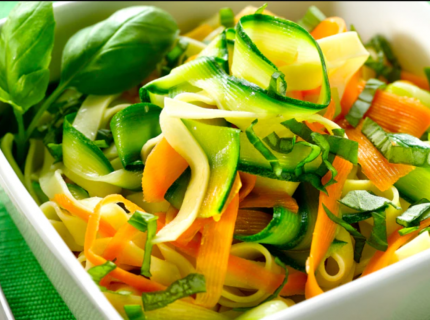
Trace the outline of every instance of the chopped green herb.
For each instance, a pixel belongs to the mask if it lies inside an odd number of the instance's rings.
[[[404,213],[396,218],[397,225],[398,224],[408,228],[411,227],[415,226],[419,226],[420,221],[424,220],[428,218],[430,213],[430,203],[422,203],[411,206]]]
[[[371,212],[360,212],[356,213],[348,214],[343,214],[342,219],[346,222],[350,224],[357,223],[361,221],[366,220],[372,217],[372,216]]]
[[[355,190],[349,192],[346,196],[339,200],[340,203],[352,209],[362,212],[366,212],[377,211],[382,209],[386,209],[389,205],[397,209],[401,209],[391,201],[385,198],[373,195],[365,190]]]
[[[292,138],[279,138],[275,131],[265,138],[263,140],[271,149],[275,151],[283,154],[287,154],[291,152],[293,149],[296,142],[296,135]]]
[[[415,231],[419,229],[419,226],[417,226],[415,227],[403,228],[398,231],[398,233],[402,236],[406,235]]]
[[[328,186],[332,184],[336,183],[335,176],[336,178],[337,172],[337,171],[329,160],[328,161],[330,150],[330,145],[323,135],[319,133],[315,132],[314,131],[311,135],[312,139],[315,143],[317,145],[321,148],[321,152],[322,152],[321,156],[323,160],[323,162],[331,173],[331,177],[329,181],[327,182],[325,186]]]
[[[142,296],[142,300],[145,311],[149,311],[157,309],[162,308],[175,301],[182,298],[198,293],[206,292],[206,288],[205,279],[203,275],[193,273],[195,274],[190,274],[184,278],[176,281],[169,286],[166,290],[162,291],[143,293]]]
[[[366,118],[363,125],[362,132],[383,155],[391,163],[412,165],[419,167],[430,167],[430,145],[411,135],[402,133],[395,134],[386,132],[375,122],[368,118]]]
[[[358,263],[360,262],[361,257],[364,246],[366,242],[366,238],[352,226],[340,218],[336,216],[323,204],[323,207],[327,215],[332,221],[346,229],[351,235],[354,239],[355,240],[354,253],[354,261]]]
[[[332,130],[334,136],[343,137],[344,137],[345,133],[345,130],[340,128],[337,128]]]
[[[157,221],[158,217],[149,213],[138,211],[136,211],[133,215],[127,222],[137,229],[142,232],[147,232],[144,255],[143,263],[141,269],[141,274],[147,277],[151,277],[150,269],[152,246],[152,240],[155,236],[157,228]]]
[[[357,127],[358,124],[370,107],[375,95],[376,91],[380,88],[386,84],[376,79],[369,79],[366,83],[365,87],[359,95],[357,99],[352,106],[345,118],[353,127]]]
[[[382,210],[375,211],[371,213],[372,217],[373,217],[374,225],[372,229],[371,234],[367,242],[369,245],[381,251],[386,251],[388,247],[387,239],[386,224],[386,218],[385,209],[380,209]]]
[[[382,75],[385,78],[390,82],[393,82],[400,79],[401,66],[400,65],[392,50],[391,46],[386,38],[380,35],[375,35],[366,45],[366,47],[371,53],[365,65],[371,68],[376,72],[376,76],[378,77]],[[386,65],[388,61],[390,65]]]
[[[104,264],[97,266],[95,266],[91,268],[87,271],[92,278],[94,282],[98,285],[101,291],[106,291],[106,288],[105,288],[100,285],[100,281],[107,275],[117,267],[116,264],[111,261],[107,260]]]
[[[342,134],[342,137],[335,135],[321,135],[329,144],[330,148],[330,152],[337,155],[354,164],[357,164],[358,160],[358,143],[354,141],[344,138]],[[306,141],[312,143],[316,143],[312,135],[312,131],[304,122],[298,122],[295,118],[282,122],[282,124],[295,134],[297,135]],[[335,129],[337,134],[343,133],[344,133],[343,129]],[[322,141],[318,135],[317,141]],[[318,147],[322,147],[322,145],[317,143]],[[332,132],[335,134],[335,131]]]
[[[253,126],[258,123],[257,119],[252,122],[252,123],[246,130],[246,134],[248,139],[253,146],[267,159],[271,166],[276,176],[280,176],[282,172],[282,168],[277,157],[272,153],[255,133],[253,129]]]
[[[140,305],[125,305],[124,308],[124,310],[129,320],[145,320],[146,318]]]

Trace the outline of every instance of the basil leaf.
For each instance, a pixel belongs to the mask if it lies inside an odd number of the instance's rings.
[[[117,267],[116,264],[111,261],[107,260],[104,264],[90,268],[87,272],[91,276],[93,280],[99,287],[101,291],[107,291],[105,290],[107,289],[100,285],[100,281],[107,275]]]
[[[176,281],[171,284],[166,290],[162,291],[143,293],[142,296],[142,300],[145,311],[149,311],[157,309],[162,308],[175,301],[182,298],[198,293],[206,292],[206,288],[205,279],[203,275],[193,273],[195,274],[190,274],[184,278]]]
[[[386,38],[380,35],[376,35],[366,44],[366,48],[372,51],[368,59],[365,63],[365,65],[373,69],[376,73],[376,77],[382,76],[386,78],[389,82],[393,82],[400,79],[401,67],[397,59],[394,54],[390,45]],[[387,60],[392,66],[387,65],[386,62]]]
[[[343,213],[342,219],[346,222],[350,224],[357,223],[364,220],[371,218],[372,216],[371,212],[358,212],[360,213],[344,214]]]
[[[133,215],[127,222],[137,229],[142,232],[147,232],[144,254],[143,263],[141,269],[141,274],[147,277],[151,277],[150,269],[152,246],[152,239],[155,237],[157,228],[157,221],[158,217],[149,213],[142,212],[137,210]]]
[[[146,318],[140,305],[124,305],[124,310],[129,320],[145,320]]]
[[[325,257],[326,259],[336,253],[345,245],[347,244],[347,242],[335,239],[334,239],[327,252],[326,251]]]
[[[312,139],[311,135],[313,131],[304,123],[303,122],[299,122],[295,119],[293,118],[288,120],[281,123],[282,125],[286,127],[292,132],[300,137],[305,140],[305,141],[312,142]]]
[[[329,209],[323,204],[323,207],[327,215],[332,221],[346,229],[351,235],[354,239],[355,240],[354,251],[354,261],[358,263],[360,262],[361,257],[364,246],[366,242],[366,238],[352,226],[344,221],[340,218],[331,213]]]
[[[264,300],[257,305],[252,307],[245,307],[233,308],[234,311],[243,312],[250,310],[264,303],[272,300],[278,297],[283,288],[288,281],[288,270],[285,264],[277,257],[275,257],[275,262],[283,268],[284,268],[285,272],[285,276],[283,281],[280,285],[274,292],[274,293],[269,296]]]
[[[342,132],[342,137],[334,135],[321,135],[329,144],[329,148],[331,153],[335,154],[356,165],[358,161],[358,143],[349,139],[343,138],[344,130],[342,129],[334,129],[338,131],[333,130],[333,134],[340,135]],[[299,122],[293,118],[288,120],[281,123],[291,131],[306,141],[311,143],[315,141],[312,135],[313,131],[303,122]]]
[[[332,131],[334,136],[343,137],[344,137],[345,131],[346,130],[339,128],[334,129]]]
[[[398,233],[402,236],[406,235],[415,231],[419,229],[419,226],[417,226],[415,227],[403,228],[398,231]],[[424,228],[422,231],[425,230]]]
[[[380,210],[371,213],[372,217],[373,217],[374,225],[372,229],[371,234],[367,242],[369,245],[381,251],[386,251],[388,247],[387,239],[386,224],[386,215],[384,210]]]
[[[326,17],[316,6],[313,6],[309,7],[305,14],[297,23],[302,27],[309,32],[311,32],[319,23],[325,19],[326,19]]]
[[[357,126],[370,107],[371,105],[377,90],[386,84],[376,79],[369,79],[366,84],[363,90],[359,95],[357,99],[352,106],[345,118],[353,127],[357,127]]]
[[[378,211],[382,209],[386,209],[390,205],[397,209],[401,209],[391,201],[385,198],[373,195],[365,190],[355,190],[349,192],[346,196],[338,201],[342,204],[352,209],[362,212],[367,212]]]
[[[397,225],[398,224],[408,228],[411,227],[415,226],[419,226],[420,222],[420,221],[424,220],[429,217],[428,216],[430,212],[430,203],[423,203],[415,205],[414,205],[410,207],[401,215],[396,218]]]
[[[0,39],[0,100],[10,104],[19,112],[23,113],[31,107],[41,101],[45,95],[49,81],[49,66],[51,59],[51,54],[54,43],[54,35],[55,23],[53,12],[52,3],[48,2],[20,2],[10,13],[8,18],[1,30]]]
[[[286,154],[290,153],[293,149],[296,142],[296,135],[292,138],[279,138],[275,131],[265,138],[263,140],[271,149],[280,153]]]
[[[386,132],[375,122],[368,118],[366,118],[363,124],[362,132],[383,155],[391,163],[411,165],[421,167],[430,167],[430,146],[419,139],[410,135],[402,133],[396,134]]]
[[[82,93],[104,95],[119,93],[136,86],[153,71],[173,44],[178,32],[177,24],[169,14],[158,8],[147,6],[125,8],[116,12],[107,19],[87,28],[81,30],[71,37],[65,47],[63,53],[61,81],[59,87],[74,86]]]
[[[258,120],[254,120],[251,125],[247,128],[245,132],[250,143],[267,159],[271,166],[276,176],[280,176],[282,172],[282,168],[277,157],[271,152],[269,148],[267,148],[257,135],[255,133],[253,129],[253,126],[258,123]]]
[[[321,155],[323,162],[331,173],[331,177],[329,181],[327,182],[325,186],[328,186],[332,184],[336,183],[335,176],[336,178],[337,172],[337,171],[332,164],[328,159],[330,151],[330,145],[327,140],[326,140],[322,134],[316,132],[312,132],[311,136],[316,145],[320,147],[322,152]]]
[[[344,130],[341,135],[339,131],[337,136],[335,132],[338,129],[334,129],[333,132],[334,135],[323,135],[324,139],[326,139],[330,146],[330,152],[354,164],[358,164],[358,142],[344,138],[343,136]]]

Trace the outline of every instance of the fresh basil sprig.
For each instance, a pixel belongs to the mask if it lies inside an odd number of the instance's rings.
[[[49,83],[49,65],[54,42],[54,36],[55,22],[53,12],[52,3],[46,2],[30,2],[26,3],[19,3],[11,12],[0,33],[0,100],[11,105],[18,123],[18,136],[14,139],[17,143],[17,154],[19,163],[24,159],[26,144],[23,114],[31,107],[38,103],[43,99]]]
[[[59,85],[51,95],[40,108],[30,124],[25,137],[29,138],[37,125],[40,118],[47,109],[62,93],[67,87],[75,87],[80,92],[87,94],[105,95],[119,93],[137,85],[152,72],[173,44],[178,34],[178,28],[172,17],[167,13],[159,8],[148,6],[126,8],[118,11],[105,20],[79,31],[68,40],[63,52],[61,78]]]

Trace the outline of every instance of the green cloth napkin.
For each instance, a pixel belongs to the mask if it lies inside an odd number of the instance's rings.
[[[7,299],[13,314],[16,320],[43,319],[57,319],[62,320],[75,319],[64,302],[51,283],[37,261],[17,228],[8,213],[3,203],[0,202],[0,285]],[[3,189],[0,188],[0,193],[4,193]]]

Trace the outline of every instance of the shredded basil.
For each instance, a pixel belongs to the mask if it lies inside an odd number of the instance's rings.
[[[143,293],[142,296],[142,300],[145,311],[149,311],[157,309],[162,308],[175,301],[182,298],[198,293],[206,292],[206,287],[205,278],[203,275],[194,273],[195,274],[190,274],[184,278],[176,281],[169,286],[166,290],[162,291]]]
[[[342,204],[352,209],[362,212],[366,212],[377,211],[383,209],[385,210],[389,205],[399,210],[401,207],[396,206],[393,202],[385,198],[374,195],[365,190],[355,190],[351,191],[340,200],[338,201]]]
[[[292,132],[300,137],[306,141],[310,142],[313,140],[312,139],[311,135],[313,131],[304,123],[303,122],[299,122],[295,119],[293,118],[288,120],[281,123],[282,125],[286,127]]]
[[[147,277],[151,277],[150,269],[152,246],[152,240],[155,236],[157,228],[157,221],[158,217],[149,213],[138,211],[136,211],[133,215],[127,222],[137,229],[142,232],[147,232],[143,262],[141,269],[141,274]]]
[[[354,164],[357,164],[358,160],[358,143],[349,139],[343,138],[344,130],[342,129],[334,129],[337,131],[333,131],[333,135],[320,135],[322,134],[312,136],[313,132],[305,123],[299,122],[295,119],[290,119],[281,123],[296,135],[297,135],[306,141],[311,143],[315,143],[324,150],[326,150],[326,146],[322,139],[323,138],[328,141],[329,147],[329,151]],[[317,139],[318,143],[314,140]],[[342,137],[340,136],[342,133]]]
[[[345,133],[345,130],[340,128],[337,128],[332,130],[334,136],[343,137],[344,137]]]
[[[372,229],[371,234],[367,242],[371,246],[381,251],[386,251],[388,247],[387,239],[386,222],[386,218],[385,209],[380,210],[371,212],[372,218],[373,216],[374,225]]]
[[[111,261],[107,260],[104,264],[90,268],[87,272],[91,276],[93,280],[99,287],[101,291],[107,291],[105,290],[107,289],[100,285],[100,281],[107,275],[117,267],[116,264]]]
[[[419,226],[417,226],[415,227],[403,228],[398,231],[398,233],[402,236],[406,235],[415,231],[419,229]]]
[[[343,213],[342,219],[346,222],[350,224],[357,223],[361,221],[366,220],[372,217],[372,216],[371,212],[358,212],[360,213],[344,214]]]
[[[280,176],[282,172],[282,168],[277,157],[271,152],[269,148],[267,148],[257,135],[255,133],[253,129],[253,126],[258,123],[257,119],[252,122],[252,123],[245,131],[248,139],[253,146],[267,159],[271,166],[276,176]]]
[[[419,167],[430,167],[430,146],[419,139],[408,134],[400,133],[397,134],[385,132],[377,123],[368,118],[366,118],[363,124],[362,132],[383,155],[391,163],[412,165]]]
[[[380,88],[386,84],[376,79],[369,79],[366,84],[363,90],[359,95],[357,99],[352,106],[345,118],[353,127],[357,127],[358,124],[370,107],[374,98],[376,91]]]
[[[330,144],[330,152],[354,164],[358,164],[358,142],[344,138],[343,136],[335,135],[322,135],[326,141]],[[333,134],[335,134],[334,131],[333,129]]]
[[[393,52],[391,47],[387,39],[381,35],[376,35],[366,44],[366,48],[372,52],[365,64],[367,66],[373,69],[376,73],[376,77],[382,76],[388,80],[389,82],[393,82],[400,79],[401,67],[396,57]],[[391,64],[387,66],[386,61]]]
[[[326,19],[326,17],[316,6],[313,6],[309,7],[304,16],[297,22],[298,24],[309,32],[311,32],[319,23],[325,19]]]
[[[354,239],[355,240],[354,251],[354,261],[358,263],[360,262],[361,257],[364,246],[366,242],[366,238],[352,226],[340,218],[336,216],[323,204],[323,207],[327,215],[332,221],[346,229],[351,235]]]
[[[330,145],[323,135],[319,133],[315,132],[314,131],[311,135],[312,139],[315,143],[317,145],[321,148],[321,152],[322,152],[321,156],[323,160],[323,162],[331,173],[331,177],[329,181],[327,182],[325,186],[328,186],[332,184],[336,183],[335,176],[336,178],[337,172],[337,171],[329,160],[330,146]]]
[[[427,203],[421,203],[410,206],[404,213],[396,218],[396,220],[397,224],[401,225],[407,228],[417,226],[419,226],[420,222],[426,219],[430,216],[430,204],[427,199]]]
[[[275,151],[283,154],[287,154],[291,152],[293,149],[296,142],[296,135],[292,138],[279,138],[275,131],[265,138],[263,140],[271,149]]]
[[[389,206],[399,209],[401,207],[396,206],[393,202],[385,198],[374,195],[364,190],[355,190],[350,192],[338,202],[352,209],[359,211],[358,213],[345,215],[341,218],[346,222],[352,224],[372,217],[374,222],[370,237],[367,241],[369,245],[381,251],[385,251],[388,246],[387,242],[386,221],[385,209]]]
[[[129,320],[145,320],[146,318],[140,305],[124,305],[124,310]]]
[[[233,10],[231,8],[225,7],[227,8],[222,8],[219,10],[220,24],[226,28],[233,28],[235,25],[235,18]]]

